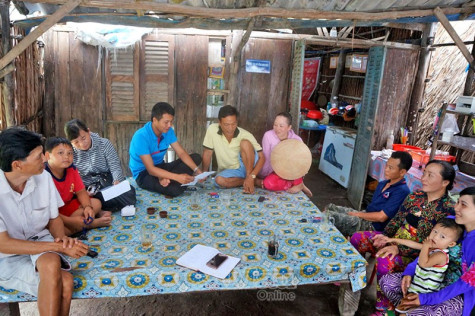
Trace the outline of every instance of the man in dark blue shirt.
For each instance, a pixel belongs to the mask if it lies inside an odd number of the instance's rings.
[[[344,236],[349,236],[358,231],[382,231],[389,221],[396,214],[404,200],[410,191],[404,178],[405,175],[412,165],[412,158],[409,153],[400,151],[395,151],[388,160],[385,169],[385,176],[386,180],[380,181],[375,191],[371,202],[365,211],[359,212],[353,209],[332,204],[328,204],[325,208],[325,212],[335,219],[335,225]]]

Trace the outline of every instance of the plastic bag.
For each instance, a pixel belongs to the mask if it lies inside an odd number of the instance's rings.
[[[460,132],[459,128],[457,124],[457,121],[454,114],[446,114],[443,122],[440,129],[440,133],[443,133],[447,130],[452,132],[452,130],[454,134],[456,134]]]

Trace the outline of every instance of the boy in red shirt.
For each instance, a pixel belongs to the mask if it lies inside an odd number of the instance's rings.
[[[101,202],[95,198],[90,198],[76,168],[73,164],[73,149],[71,144],[67,139],[58,137],[52,137],[47,139],[45,146],[45,156],[47,160],[45,164],[45,168],[52,176],[55,185],[65,205],[59,208],[59,212],[65,226],[65,231],[68,236],[81,231],[87,224],[87,228],[93,228],[105,226],[109,226],[111,222],[111,212],[101,210]]]

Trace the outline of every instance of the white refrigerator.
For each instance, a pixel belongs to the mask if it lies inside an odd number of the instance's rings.
[[[356,130],[342,127],[328,126],[326,130],[319,166],[319,169],[347,189],[350,174],[357,131]]]

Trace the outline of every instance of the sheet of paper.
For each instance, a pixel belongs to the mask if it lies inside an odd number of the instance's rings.
[[[109,187],[102,190],[101,191],[102,194],[105,202],[120,195],[130,190],[130,183],[126,180],[125,180],[116,185],[113,185]]]
[[[228,256],[228,259],[223,262],[218,269],[214,269],[207,266],[205,264],[219,252],[217,249],[198,244],[179,258],[176,262],[176,264],[207,274],[223,279],[230,273],[235,266],[239,263],[240,259],[235,257]]]
[[[193,181],[185,184],[180,185],[182,186],[187,186],[194,185],[200,180],[204,179],[209,176],[215,173],[215,171],[210,171],[212,172],[204,172],[201,174],[197,175]]]

